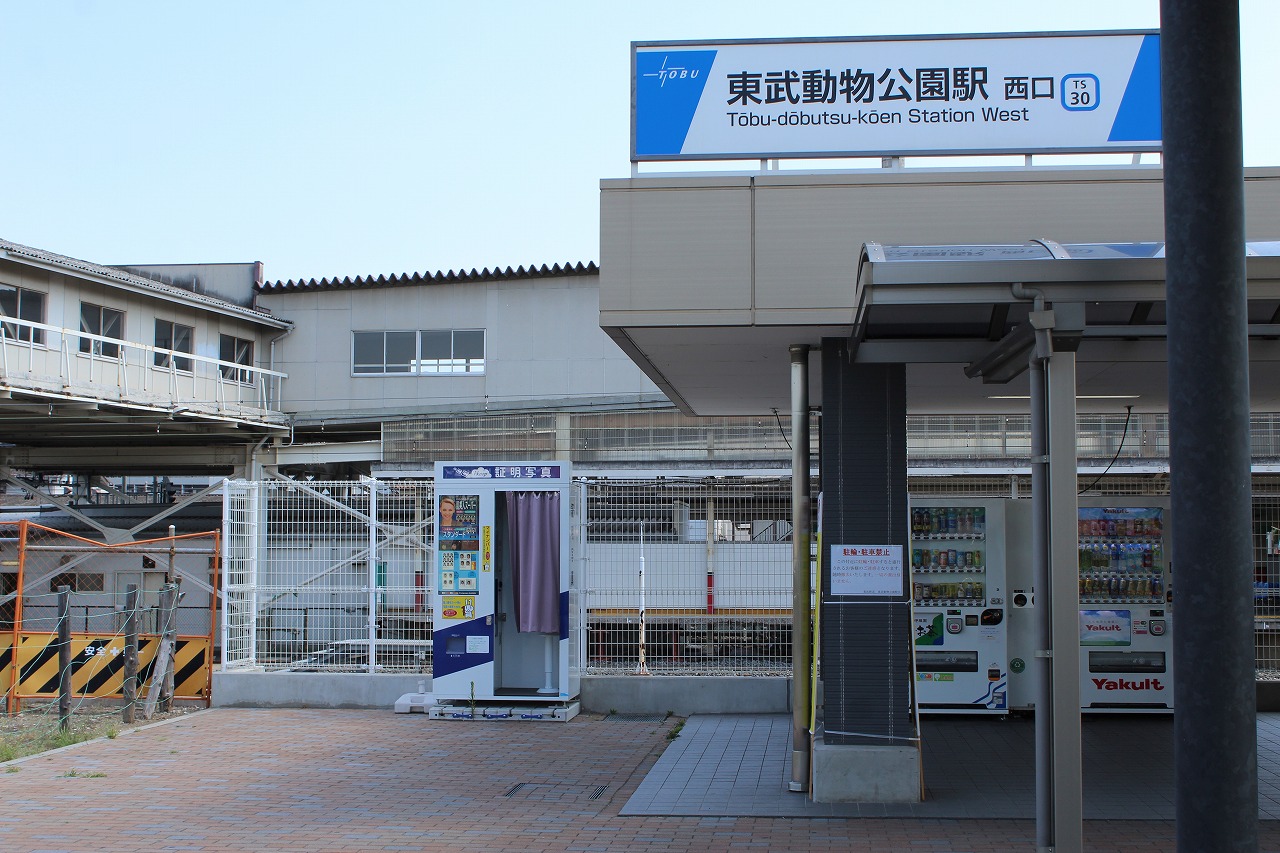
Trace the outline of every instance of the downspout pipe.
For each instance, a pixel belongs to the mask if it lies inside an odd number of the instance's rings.
[[[809,791],[811,734],[809,727],[811,716],[811,655],[812,637],[811,622],[812,600],[810,564],[810,457],[808,345],[789,346],[791,365],[792,530],[793,601],[792,606],[792,718],[793,740],[790,792]]]

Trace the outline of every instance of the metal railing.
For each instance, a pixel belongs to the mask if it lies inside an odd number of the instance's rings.
[[[281,382],[288,376],[282,372],[25,320],[5,317],[0,325],[0,380],[9,385],[65,397],[112,401],[166,410],[176,416],[186,412],[254,421],[282,421],[283,416],[273,408],[281,398]]]

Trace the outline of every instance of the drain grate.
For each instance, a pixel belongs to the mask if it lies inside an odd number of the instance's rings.
[[[609,788],[609,784],[592,786],[568,784],[520,782],[511,786],[501,795],[506,798],[569,801],[578,801],[584,799],[592,801],[600,799]]]
[[[667,719],[667,714],[623,713],[611,713],[605,719],[606,721],[627,722],[662,722]]]

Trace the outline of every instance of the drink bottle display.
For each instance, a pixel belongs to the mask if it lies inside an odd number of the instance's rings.
[[[986,569],[983,549],[977,546],[985,534],[985,507],[950,507],[915,508],[911,513],[913,544],[911,555],[912,570],[916,575],[937,574],[959,574],[953,579],[938,578],[928,583],[918,582],[913,585],[915,603],[963,602],[972,606],[985,603],[985,585],[981,579]]]
[[[938,502],[928,506],[915,506],[910,514],[912,537],[910,553],[912,584],[916,694],[922,710],[940,709],[950,713],[1004,713],[1008,707],[1008,667],[1004,545],[1003,502]],[[988,514],[994,519],[995,539],[988,540]]]
[[[1079,590],[1082,603],[1127,605],[1132,604],[1157,604],[1163,601],[1163,588],[1162,523],[1157,510],[1081,508],[1079,526]],[[1117,518],[1104,516],[1119,512],[1136,513],[1148,512],[1152,515],[1131,515]]]

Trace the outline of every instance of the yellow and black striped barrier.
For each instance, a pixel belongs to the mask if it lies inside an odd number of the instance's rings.
[[[122,697],[125,644],[123,638],[117,635],[71,634],[71,691],[73,695],[97,698]],[[17,699],[57,697],[59,688],[58,652],[55,633],[20,633],[16,661],[18,676],[16,692]],[[203,699],[208,697],[209,684],[210,640],[206,637],[181,637],[177,639],[174,669],[174,699]],[[151,676],[160,642],[156,635],[143,635],[138,638],[138,696],[144,695]],[[10,636],[0,640],[0,664],[12,656]],[[1,684],[8,686],[14,661],[10,660],[8,670],[0,665]]]
[[[4,691],[5,695],[9,695],[13,686],[12,675],[13,670],[12,663],[13,656],[12,652],[13,638],[12,634],[2,634],[0,638],[0,691]]]

